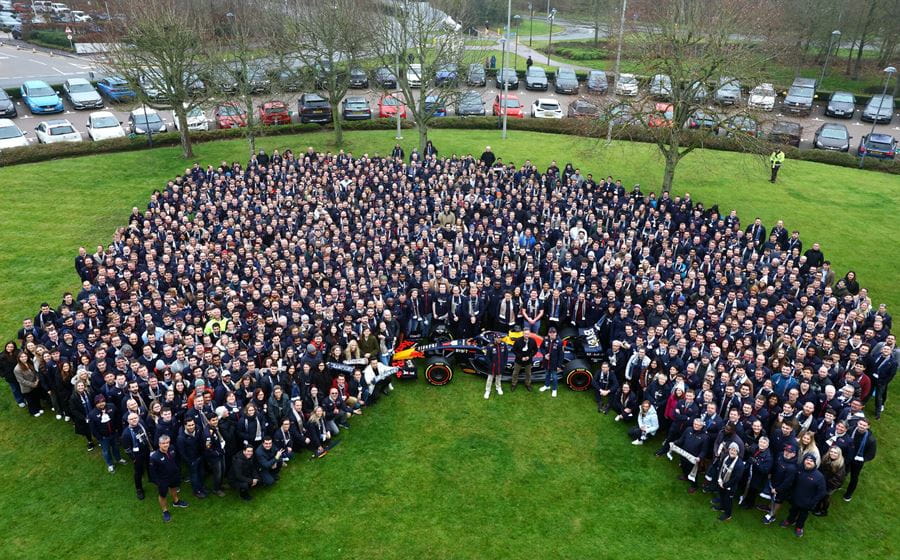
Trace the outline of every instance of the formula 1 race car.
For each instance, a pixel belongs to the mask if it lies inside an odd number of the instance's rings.
[[[391,364],[402,368],[397,377],[414,377],[418,366],[415,359],[424,358],[424,376],[431,385],[444,386],[452,380],[455,369],[471,374],[487,376],[490,372],[493,347],[498,339],[511,346],[515,338],[523,336],[522,332],[505,333],[496,331],[485,331],[473,338],[434,342],[421,345],[409,343],[400,346],[393,355]],[[563,382],[575,391],[584,391],[590,387],[592,376],[589,360],[578,357],[574,350],[575,344],[563,338],[564,350],[564,365],[561,371]],[[547,375],[542,352],[538,351],[533,359],[532,378],[534,382],[542,382]],[[514,355],[510,352],[502,380],[510,380],[514,363]],[[544,339],[536,334],[529,334],[540,345]]]

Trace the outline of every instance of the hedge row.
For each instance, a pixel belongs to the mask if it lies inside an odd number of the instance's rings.
[[[3,150],[0,154],[0,166],[37,162],[60,158],[146,149],[147,141],[145,135],[93,142],[46,144]],[[606,134],[602,127],[580,119],[509,119],[507,127],[512,130],[594,137]],[[745,153],[749,151],[764,155],[772,151],[773,145],[764,142],[749,146],[746,142],[736,141],[732,138],[699,132],[685,133],[685,144],[701,148]],[[851,154],[820,150],[801,150],[791,147],[783,147],[788,158],[845,167],[858,167],[859,159]],[[445,117],[432,119],[430,127],[436,129],[498,129],[498,119],[494,117]],[[291,124],[258,128],[258,137],[300,134],[328,129],[331,125]],[[191,133],[194,143],[245,137],[245,129],[226,129]],[[371,120],[344,122],[343,130],[393,130],[396,126],[395,119],[375,119]],[[618,128],[614,136],[624,140],[654,144],[652,132],[642,126]],[[866,163],[866,169],[900,175],[900,161],[869,158]],[[155,146],[175,146],[180,144],[180,135],[174,131],[153,136]],[[413,122],[403,121],[403,128],[413,128]]]

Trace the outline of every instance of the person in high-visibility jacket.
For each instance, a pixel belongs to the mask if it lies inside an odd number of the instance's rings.
[[[785,155],[782,149],[777,149],[770,154],[770,159],[771,175],[770,182],[775,183],[777,176],[779,170],[785,159]]]

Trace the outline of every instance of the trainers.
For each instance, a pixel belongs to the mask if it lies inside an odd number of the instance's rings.
[[[793,524],[794,523],[786,519],[779,525],[784,528],[791,527]]]
[[[503,395],[503,391],[501,387],[498,387],[496,391],[498,396],[502,396]]]
[[[127,462],[124,458],[120,458],[118,461],[119,464],[125,465]]]
[[[616,417],[615,415],[614,421],[618,422],[621,421],[622,417],[621,415],[617,415]]]
[[[733,516],[722,513],[717,519],[721,522],[726,522],[731,520]]]
[[[55,415],[56,420],[60,420],[62,419],[62,415],[58,414]]]
[[[846,502],[850,502],[852,499],[852,495],[844,494],[843,499]]]
[[[115,467],[113,465],[109,465],[108,468],[108,472],[110,473],[114,473],[115,471]]]
[[[484,399],[489,399],[490,395],[490,390],[489,390],[484,393]]]
[[[528,392],[532,392],[532,386],[530,385],[526,385],[525,387]]]
[[[804,529],[800,528],[795,528],[795,534],[799,539],[799,537],[803,537],[804,533]]]
[[[166,510],[162,512],[162,517],[164,522],[170,522],[172,517],[171,516],[170,512]]]
[[[89,443],[88,445],[87,443],[87,451],[90,452],[94,450],[95,449],[95,445],[93,443]]]
[[[70,422],[70,420],[71,420],[69,416],[64,416],[64,422]]]
[[[241,495],[241,499],[245,501],[250,501],[253,499],[251,495],[248,493]]]
[[[541,386],[539,390],[540,392],[544,392],[548,390],[549,388],[548,386],[544,385],[545,386]]]
[[[185,501],[179,498],[179,500],[174,502],[173,506],[181,508],[186,508],[190,505]]]
[[[145,493],[143,489],[137,489],[136,491],[136,495],[138,500],[144,500],[145,498]]]
[[[632,440],[632,445],[643,445],[644,442],[642,440],[638,439],[637,439],[633,441]]]
[[[551,393],[551,397],[555,398],[556,396],[557,398],[557,390],[553,390]]]
[[[26,407],[26,403],[22,402],[20,403],[18,403],[18,407],[21,408],[22,408]]]
[[[207,496],[208,495],[204,492],[194,492],[193,494],[196,498],[201,499],[205,499]]]
[[[763,518],[763,523],[767,525],[773,523],[776,519],[776,518],[767,514]]]
[[[35,416],[39,416],[43,414],[45,412],[44,409],[40,409],[36,414]]]
[[[391,382],[390,384],[389,382],[388,387],[389,391],[392,392],[393,392],[394,388]]]

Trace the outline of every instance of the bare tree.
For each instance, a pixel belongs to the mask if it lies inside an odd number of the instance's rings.
[[[364,0],[290,0],[286,5],[289,16],[283,19],[282,32],[274,34],[281,43],[276,50],[286,58],[299,60],[302,65],[287,65],[288,71],[300,72],[305,70],[308,78],[309,69],[313,69],[317,86],[324,94],[330,105],[336,145],[341,146],[343,142],[342,121],[339,105],[349,88],[349,70],[356,68],[370,52],[372,27],[360,25],[360,13],[370,14],[375,12],[375,6]]]
[[[114,47],[108,52],[104,66],[112,73],[118,74],[131,83],[142,102],[156,109],[171,107],[178,122],[183,158],[193,158],[191,139],[186,114],[205,99],[205,85],[200,77],[205,74],[207,60],[204,46],[209,34],[205,18],[194,15],[199,7],[197,1],[163,0],[143,0],[121,6],[125,10],[128,23],[122,36],[110,41]]]
[[[692,118],[702,114],[707,129],[724,131],[741,141],[756,142],[760,131],[748,135],[743,130],[748,123],[747,109],[738,103],[727,109],[710,109],[718,85],[732,81],[751,85],[761,77],[760,68],[777,54],[775,44],[767,39],[767,32],[772,28],[770,18],[776,17],[771,0],[669,0],[645,5],[641,24],[632,30],[632,50],[648,74],[666,76],[652,83],[648,95],[630,103],[626,111],[630,112],[635,123],[644,124],[665,161],[663,188],[671,188],[678,162],[703,142],[704,136],[690,130]]]
[[[449,105],[458,95],[456,83],[466,69],[468,62],[475,60],[474,51],[466,51],[459,21],[467,19],[458,13],[451,17],[423,2],[414,2],[406,0],[394,0],[388,13],[376,18],[373,23],[375,32],[372,48],[375,58],[381,66],[391,68],[397,75],[398,89],[418,129],[420,149],[424,150],[428,137],[428,126],[435,113],[435,108]]]

